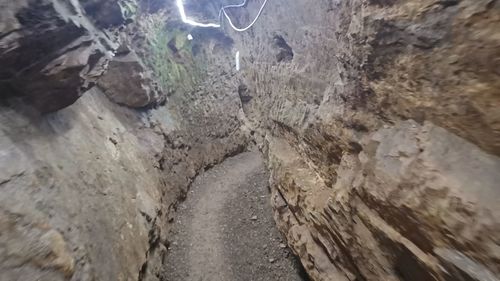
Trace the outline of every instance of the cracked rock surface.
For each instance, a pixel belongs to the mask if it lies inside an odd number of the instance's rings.
[[[23,103],[41,112],[52,112],[65,107],[73,103],[87,90],[94,84],[99,76],[103,74],[114,50],[118,47],[114,33],[115,29],[123,23],[125,18],[120,8],[118,0],[107,0],[95,5],[94,1],[71,1],[51,0],[35,1],[29,0],[15,1],[1,0],[0,5],[0,63],[2,67],[0,74],[0,96],[1,100],[8,99],[12,103]],[[104,24],[106,29],[100,26]]]
[[[313,280],[497,280],[500,270],[498,261],[499,229],[500,113],[499,54],[500,6],[498,1],[415,1],[411,0],[393,1],[290,1],[270,1],[256,26],[246,33],[229,32],[241,57],[240,95],[245,97],[242,120],[266,156],[271,175],[275,216],[278,225]],[[232,10],[232,17],[242,26],[258,12],[261,1],[254,1],[246,9]]]
[[[202,171],[244,150],[250,140],[262,151],[269,176],[273,217],[288,246],[298,257],[312,280],[392,280],[396,281],[459,280],[498,280],[500,233],[500,94],[500,1],[490,0],[363,0],[269,1],[258,23],[246,33],[235,33],[225,25],[220,29],[196,29],[182,24],[172,0],[0,0],[0,280],[123,280],[156,281],[165,279],[170,227],[178,205],[186,196],[194,178]],[[185,0],[191,16],[206,22],[216,20],[219,6],[232,1]],[[228,12],[237,26],[245,26],[255,17],[262,2],[256,0]],[[235,71],[235,52],[239,52],[241,71]],[[248,225],[260,220],[251,216]]]

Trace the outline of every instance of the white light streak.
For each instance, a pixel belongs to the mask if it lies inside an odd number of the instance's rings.
[[[226,11],[226,9],[233,8],[237,8],[245,6],[248,0],[244,0],[241,4],[236,4],[223,6],[219,11],[219,20],[222,19],[222,14],[227,19],[229,24],[234,30],[239,32],[243,32],[251,28],[257,21],[262,13],[264,8],[266,5],[268,0],[264,0],[264,1],[257,15],[253,21],[247,26],[243,28],[239,28],[235,26]],[[197,22],[188,18],[187,17],[185,11],[183,0],[177,0],[177,4],[182,21],[193,26],[203,27],[207,27],[220,28],[222,24],[214,23],[203,23]]]
[[[244,7],[246,5],[247,1],[248,0],[244,0],[241,4],[236,4],[223,6],[219,11],[219,20],[220,20],[224,10],[230,8],[237,8]]]
[[[239,71],[240,69],[240,53],[241,52],[237,51],[235,57],[236,66],[236,70]]]
[[[185,12],[183,0],[177,0],[176,2],[178,7],[181,18],[183,22],[189,24],[193,26],[204,27],[210,27],[219,28],[220,26],[220,24],[208,23],[200,23],[195,21],[188,18],[187,17]]]
[[[253,21],[246,27],[242,28],[237,28],[233,23],[228,15],[226,11],[226,8],[228,8],[231,6],[226,6],[221,9],[224,14],[230,25],[234,30],[239,32],[243,32],[249,29],[256,23],[260,16],[268,0],[264,0],[264,1],[257,15]],[[246,0],[241,4],[240,5],[242,6],[236,5],[231,5],[233,6],[240,7],[245,5],[247,0]]]

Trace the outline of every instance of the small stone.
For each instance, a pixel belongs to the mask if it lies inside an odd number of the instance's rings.
[[[257,216],[253,216],[252,215],[251,220],[256,221],[257,220]]]
[[[279,247],[283,249],[287,247],[286,244],[282,243],[281,244],[280,242]]]
[[[275,259],[274,258],[270,258],[269,261],[270,263],[274,263],[275,261]]]

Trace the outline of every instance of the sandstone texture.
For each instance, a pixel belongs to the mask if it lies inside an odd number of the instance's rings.
[[[222,56],[230,50],[213,47],[220,45],[215,37],[207,37],[205,43],[213,48],[198,47],[197,57],[191,51],[192,45],[185,44],[185,51],[168,62],[180,71],[165,80],[166,66],[151,64],[161,56],[173,56],[171,48],[159,48],[161,43],[186,37],[188,30],[181,30],[156,1],[129,6],[131,1],[1,1],[0,60],[2,67],[0,121],[0,280],[52,281],[59,280],[160,280],[168,242],[167,232],[177,203],[184,197],[194,177],[201,171],[244,149],[247,137],[240,131],[239,111],[240,105],[236,83],[232,84],[234,72],[220,73],[216,67],[209,65],[192,76],[197,79],[184,80],[185,70],[205,65],[205,56],[215,50]],[[207,76],[216,70],[218,75]],[[105,55],[108,50],[114,55]]]
[[[179,199],[185,196],[187,188],[200,169],[210,166],[241,150],[245,141],[244,136],[226,121],[232,113],[236,119],[237,107],[229,99],[219,107],[211,107],[217,103],[207,102],[192,110],[205,110],[214,117],[210,120],[195,116],[191,122],[180,121],[182,108],[172,103],[169,107],[141,113],[113,104],[98,90],[94,89],[84,95],[72,106],[50,115],[31,117],[12,110],[2,109],[1,115],[0,172],[1,197],[0,242],[1,259],[0,266],[0,280],[159,280],[163,256],[166,252],[168,223]],[[178,103],[187,102],[183,96]]]
[[[1,0],[0,5],[1,15],[0,34],[0,63],[2,67],[0,75],[0,98],[28,105],[42,112],[52,112],[65,107],[76,101],[81,94],[91,87],[98,77],[105,71],[106,65],[116,48],[113,31],[126,20],[118,0],[97,1],[93,0],[76,1],[45,0],[41,1],[25,0],[17,1]]]
[[[249,138],[262,150],[270,174],[271,200],[276,223],[293,251],[297,254],[312,280],[460,280],[500,280],[500,1],[490,0],[287,0],[269,0],[258,22],[245,33],[234,32],[225,22],[220,29],[196,29],[181,23],[173,0],[0,0],[0,280],[165,280],[165,257],[169,244],[168,232],[178,201],[186,197],[189,186],[198,173],[245,149]],[[204,22],[217,22],[220,5],[233,1],[185,0],[190,16]],[[253,20],[263,2],[256,0],[227,12],[237,26],[243,27]],[[236,71],[235,52],[239,52],[241,71]]]
[[[267,157],[270,172],[276,222],[313,280],[497,280],[500,273],[498,249],[500,238],[500,183],[500,79],[500,4],[496,1],[329,1],[292,1],[270,1],[258,23],[248,33],[230,33],[235,42],[234,50],[241,53],[240,96],[244,98],[242,119]],[[261,1],[253,1],[244,9],[235,10],[231,13],[240,27],[249,22],[257,12]]]

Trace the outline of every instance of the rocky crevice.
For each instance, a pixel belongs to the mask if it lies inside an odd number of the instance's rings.
[[[189,73],[198,66],[211,73],[217,72],[217,68],[205,67],[207,54],[216,51],[222,56],[228,55],[217,38],[208,36],[205,40],[213,49],[192,45],[184,39],[189,31],[165,10],[171,3],[145,2],[128,1],[32,1],[1,3],[2,11],[0,62],[5,66],[1,86],[2,97],[0,137],[0,180],[2,184],[0,232],[9,234],[0,238],[0,253],[12,252],[0,258],[0,280],[161,280],[168,240],[167,232],[178,202],[184,197],[194,177],[201,171],[244,149],[246,141],[238,120],[239,100],[235,91],[230,91],[233,72],[210,77],[201,72]],[[162,45],[165,40],[178,41],[178,50],[174,55]],[[26,235],[16,235],[20,226]],[[154,64],[160,59],[165,59],[168,63]],[[15,72],[15,68],[24,68],[22,73]],[[51,257],[40,262],[40,256]],[[30,21],[23,21],[23,12]],[[184,79],[190,74],[196,79]],[[22,244],[29,245],[19,252]]]
[[[243,60],[241,77],[246,101],[243,105],[243,122],[268,159],[276,221],[313,280],[487,280],[498,271],[495,253],[498,223],[494,218],[498,208],[496,180],[499,159],[495,147],[498,143],[495,107],[498,101],[498,74],[492,70],[500,42],[495,39],[498,10],[496,1],[343,1],[319,1],[313,4],[289,0],[286,7],[287,18],[276,17],[285,7],[271,3],[261,21],[251,33],[231,34]],[[275,34],[280,34],[293,51],[294,57],[285,63],[276,61]],[[260,7],[255,3],[233,15],[245,19]],[[457,268],[466,264],[472,269],[466,272]],[[449,255],[443,259],[442,249]],[[482,58],[489,55],[489,63]]]
[[[176,208],[199,172],[240,151],[252,140],[263,151],[269,170],[275,221],[313,280],[496,280],[498,257],[499,107],[499,3],[492,0],[426,1],[298,1],[270,1],[258,23],[247,33],[234,33],[226,26],[221,30],[190,28],[179,21],[174,1],[91,0],[71,1],[46,0],[0,1],[0,188],[0,232],[0,280],[161,280],[169,240],[167,234]],[[194,16],[208,20],[217,18],[219,1],[190,0],[186,5]],[[230,11],[235,23],[245,23],[260,9],[260,1],[251,1],[243,8]],[[239,50],[241,70],[235,71],[234,54]]]

